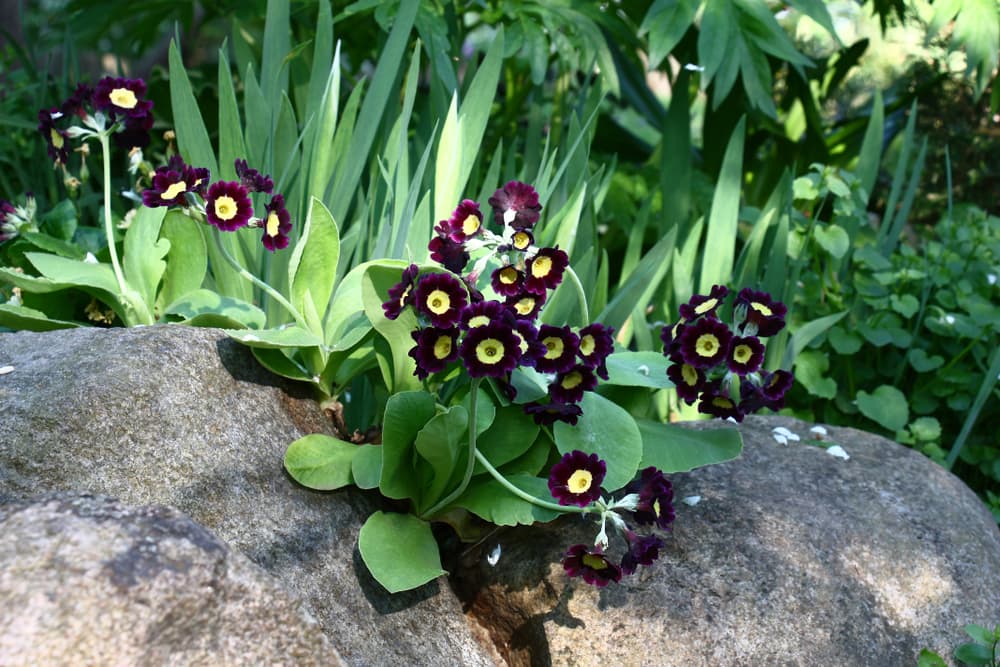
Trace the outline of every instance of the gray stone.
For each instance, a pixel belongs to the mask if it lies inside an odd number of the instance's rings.
[[[479,552],[471,554],[458,574],[462,595],[471,611],[489,631],[504,658],[512,665],[655,665],[659,666],[776,665],[914,665],[922,647],[946,656],[967,638],[961,630],[966,623],[994,626],[1000,619],[1000,533],[986,508],[960,480],[921,455],[878,436],[850,429],[828,427],[828,440],[841,444],[851,458],[844,461],[806,443],[811,425],[783,417],[753,417],[740,427],[746,445],[741,459],[673,476],[678,518],[658,563],[601,590],[566,576],[559,561],[571,543],[592,543],[597,529],[587,519],[563,519],[551,525],[512,529],[483,544]],[[782,446],[771,435],[774,426],[786,426],[804,440]],[[494,567],[485,558],[498,542],[503,550]],[[726,424],[704,422],[688,425],[695,429],[718,428]],[[679,501],[688,496],[702,496],[693,507]]]
[[[74,490],[114,496],[131,505],[160,504],[176,507],[261,566],[306,603],[344,659],[351,665],[416,664],[492,665],[496,657],[491,644],[479,640],[480,630],[467,619],[444,578],[406,594],[390,595],[369,577],[355,547],[360,524],[378,507],[377,497],[352,490],[321,494],[298,486],[282,469],[286,445],[306,433],[329,432],[330,423],[302,387],[273,376],[258,365],[248,350],[218,331],[173,325],[128,329],[78,329],[43,333],[0,334],[0,365],[15,368],[0,378],[0,495],[25,498],[46,491]]]
[[[272,577],[184,515],[164,506],[130,507],[101,496],[60,494],[0,505],[0,625],[0,663],[11,666],[110,665],[242,665],[336,666],[343,665],[315,620]]]

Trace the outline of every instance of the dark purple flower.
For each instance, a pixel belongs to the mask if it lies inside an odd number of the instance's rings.
[[[531,321],[520,319],[515,319],[514,328],[514,333],[518,336],[521,355],[520,365],[525,366],[534,367],[538,358],[546,353],[546,348],[542,342],[538,339],[538,330]]]
[[[729,370],[741,376],[757,371],[763,362],[765,350],[764,345],[754,336],[746,337],[733,337],[730,343],[726,361]]]
[[[277,250],[286,248],[289,244],[289,236],[292,226],[289,213],[286,208],[283,195],[277,193],[266,206],[267,214],[263,221],[263,233],[262,242],[265,247],[272,252]]]
[[[73,115],[83,119],[87,114],[86,107],[92,100],[94,92],[92,87],[84,83],[78,83],[76,88],[69,98],[62,103],[60,110],[67,116]]]
[[[794,377],[791,372],[784,370],[778,370],[771,373],[764,373],[760,383],[761,390],[765,397],[772,401],[783,400],[786,393],[791,387],[794,381]]]
[[[150,141],[150,131],[153,125],[153,117],[150,113],[149,115],[133,117],[126,117],[123,125],[113,136],[116,146],[127,151],[135,147],[143,148],[149,145]]]
[[[597,387],[597,378],[592,369],[582,364],[578,364],[568,371],[559,373],[549,387],[549,394],[553,402],[562,403],[578,403],[583,397],[585,391],[591,391]]]
[[[419,268],[416,264],[412,264],[402,272],[401,281],[389,289],[388,294],[389,298],[382,305],[386,318],[392,320],[397,319],[403,308],[413,303],[413,294],[412,294]]]
[[[723,361],[728,350],[732,334],[727,326],[718,320],[710,317],[703,317],[692,324],[685,326],[679,337],[680,353],[685,362],[697,368],[710,368]]]
[[[606,463],[595,454],[588,454],[578,449],[565,454],[551,469],[548,481],[548,486],[552,495],[560,505],[573,505],[585,507],[598,499],[601,491],[600,486],[606,474]]]
[[[491,284],[496,294],[506,297],[515,296],[523,291],[524,279],[524,273],[512,265],[506,265],[493,271],[491,278]]]
[[[506,323],[513,328],[515,320],[509,310],[499,301],[491,300],[473,303],[466,306],[462,311],[460,317],[460,325],[462,329],[467,329],[487,325],[494,321]]]
[[[639,498],[634,514],[634,520],[640,525],[653,525],[662,530],[668,530],[675,517],[672,485],[666,478],[661,471],[654,467],[648,467],[640,471],[639,478],[630,482],[625,492],[638,494]]]
[[[675,323],[666,325],[661,329],[660,336],[662,342],[664,346],[663,354],[669,356],[680,349],[679,337],[684,330],[687,322],[683,317]]]
[[[557,248],[543,248],[526,262],[524,289],[531,293],[544,295],[548,289],[553,289],[561,283],[563,274],[569,263],[568,254]]]
[[[416,344],[408,353],[416,362],[415,374],[418,378],[423,379],[434,373],[445,369],[450,362],[454,361],[458,358],[459,350],[457,341],[458,333],[457,328],[439,329],[431,327],[410,332]]]
[[[582,576],[586,583],[602,588],[612,581],[617,582],[621,581],[622,571],[620,567],[610,562],[600,550],[591,551],[585,544],[578,544],[570,547],[563,559],[562,563],[565,570],[570,577]]]
[[[700,393],[705,388],[706,378],[704,371],[685,363],[680,359],[673,359],[673,363],[667,368],[667,376],[674,384],[678,397],[691,406],[695,403]]]
[[[443,273],[429,273],[420,277],[415,288],[413,298],[413,304],[418,313],[425,315],[430,321],[431,325],[440,328],[448,328],[457,324],[461,314],[467,303],[467,293],[463,282],[451,274]]]
[[[539,220],[541,207],[539,201],[538,194],[531,185],[517,181],[510,181],[501,188],[495,191],[488,201],[489,205],[493,208],[495,221],[501,226],[509,224],[516,230],[523,230],[531,228]]]
[[[439,235],[444,236],[455,242],[462,243],[467,239],[481,234],[483,217],[478,203],[469,199],[463,199],[447,221],[441,221],[434,229]]]
[[[738,293],[735,304],[738,313],[745,313],[739,326],[744,329],[745,333],[758,335],[762,337],[773,336],[783,328],[785,323],[784,318],[787,312],[787,308],[783,303],[773,300],[769,294],[745,288]],[[747,330],[750,325],[756,330]]]
[[[732,418],[738,422],[742,422],[745,414],[735,402],[726,394],[721,392],[718,382],[710,383],[702,393],[698,408],[699,413],[711,415],[723,419]]]
[[[186,165],[180,157],[175,154],[165,166],[158,167],[153,175],[151,188],[143,191],[142,195],[143,203],[146,207],[172,206],[188,206],[188,201],[185,195],[189,192],[203,194],[210,177],[208,168],[196,168]]]
[[[759,385],[746,378],[741,381],[740,390],[741,398],[738,408],[745,413],[753,413],[765,407],[778,412],[783,406],[785,394],[795,379],[789,371],[779,370],[772,373],[765,372],[760,379]]]
[[[723,285],[716,285],[712,287],[709,295],[696,295],[692,296],[688,303],[680,306],[679,310],[681,317],[688,321],[692,321],[704,315],[714,314],[718,307],[729,293],[728,288]]]
[[[629,546],[627,553],[623,557],[621,563],[621,570],[624,575],[630,575],[634,573],[639,565],[648,566],[657,560],[660,548],[664,547],[664,543],[657,535],[639,535],[631,531],[627,531],[626,536]]]
[[[579,349],[580,339],[568,326],[559,327],[543,324],[539,329],[539,339],[546,349],[545,353],[537,359],[535,367],[539,372],[548,373],[555,373],[567,371],[574,367]]]
[[[484,326],[474,327],[465,334],[460,349],[460,355],[470,377],[504,377],[518,366],[521,356],[519,337],[510,327],[505,324],[495,322]]]
[[[38,112],[38,130],[43,136],[47,143],[48,156],[55,162],[63,164],[67,162],[69,154],[69,148],[67,144],[68,136],[67,132],[57,127],[56,121],[64,116],[63,112],[55,108],[47,110],[43,109]]]
[[[534,320],[545,301],[545,296],[522,291],[518,294],[513,296],[508,296],[505,302],[505,306],[513,312],[518,319],[525,319]]]
[[[428,247],[431,252],[431,258],[453,273],[459,274],[463,272],[470,258],[469,254],[466,250],[463,244],[454,241],[447,237],[441,236],[436,236],[429,242]]]
[[[223,231],[233,231],[247,225],[253,213],[253,209],[249,194],[243,186],[237,182],[218,181],[212,184],[208,190],[205,203],[207,221],[214,226]]]
[[[582,409],[579,405],[568,403],[551,403],[543,404],[536,402],[524,404],[524,409],[525,413],[531,415],[537,425],[551,425],[557,421],[561,421],[571,425],[575,425],[582,414]]]
[[[250,192],[258,192],[269,194],[273,191],[274,183],[270,176],[263,175],[257,170],[249,167],[247,161],[242,159],[236,159],[234,165],[237,176],[240,180],[241,184]]]
[[[513,249],[521,251],[527,251],[534,242],[534,238],[532,234],[525,229],[517,230],[511,237],[511,242],[510,244]]]
[[[115,121],[119,118],[140,119],[151,118],[152,102],[143,98],[146,93],[146,83],[141,79],[131,79],[111,77],[104,77],[98,83],[94,89],[92,101],[95,109],[106,112],[111,120]]]
[[[593,323],[579,330],[579,344],[578,355],[588,367],[593,368],[598,376],[606,381],[609,377],[605,361],[614,349],[613,329],[598,323]]]

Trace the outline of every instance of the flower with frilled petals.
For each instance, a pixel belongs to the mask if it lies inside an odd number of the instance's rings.
[[[134,117],[126,117],[123,126],[113,136],[114,141],[118,147],[124,150],[130,150],[135,147],[144,148],[150,144],[150,131],[153,125],[153,117],[151,113],[144,116]]]
[[[741,337],[737,336],[732,338],[726,358],[727,365],[730,371],[741,376],[757,371],[763,362],[765,350],[764,345],[754,336]]]
[[[673,362],[667,369],[666,374],[675,386],[678,397],[691,406],[696,402],[700,393],[706,385],[706,376],[704,371],[684,362],[677,354],[671,357]]]
[[[784,370],[779,370],[772,373],[768,372],[763,373],[758,385],[748,379],[742,380],[740,388],[741,399],[739,405],[740,410],[746,413],[755,412],[765,407],[775,411],[780,410],[784,405],[785,394],[792,385],[795,377],[789,372]]]
[[[208,190],[205,203],[207,221],[214,226],[223,231],[233,231],[247,225],[253,213],[252,203],[246,189],[238,182],[219,181],[212,184]]]
[[[700,413],[714,416],[723,419],[731,418],[738,422],[742,422],[745,414],[736,403],[725,393],[721,391],[718,382],[710,383],[702,393],[698,408]]]
[[[146,92],[146,83],[141,79],[131,79],[111,77],[104,77],[99,81],[94,89],[92,101],[95,109],[106,112],[113,121],[121,117],[136,119],[143,119],[150,116],[153,105],[151,101],[143,99]]]
[[[188,206],[188,201],[185,195],[189,192],[203,194],[210,178],[209,170],[205,168],[196,168],[185,164],[180,156],[173,155],[167,165],[156,168],[152,180],[152,187],[143,191],[142,196],[143,204],[148,207],[171,206]]]
[[[541,207],[538,194],[531,185],[517,181],[510,181],[501,188],[495,191],[488,201],[494,212],[495,221],[501,225],[509,225],[516,230],[529,229],[539,220]]]
[[[640,471],[639,478],[630,482],[626,489],[626,493],[636,493],[639,498],[633,515],[636,522],[640,525],[653,525],[662,530],[668,530],[675,517],[672,484],[666,478],[661,471],[654,467],[648,467]]]
[[[432,239],[428,245],[431,258],[453,273],[459,274],[463,272],[470,258],[469,254],[462,243],[456,242],[445,236],[437,236]]]
[[[462,281],[452,275],[444,273],[429,273],[420,277],[415,288],[413,298],[413,304],[417,311],[428,318],[432,326],[440,328],[448,328],[455,325],[459,320],[462,311],[467,303],[467,293]]]
[[[600,587],[605,587],[610,581],[619,582],[622,576],[621,568],[608,560],[604,553],[599,548],[592,551],[584,544],[578,544],[570,547],[563,559],[562,564],[568,575],[572,577],[581,576],[586,583]]]
[[[715,366],[725,358],[732,335],[728,327],[720,321],[710,317],[704,317],[685,327],[678,339],[680,353],[685,362],[697,368],[709,368]]]
[[[402,272],[401,281],[388,290],[389,299],[382,304],[383,310],[387,319],[394,320],[398,318],[403,308],[413,303],[413,290],[419,270],[419,268],[416,264],[412,264]]]
[[[494,270],[491,276],[491,285],[497,294],[505,297],[516,296],[524,290],[524,273],[516,267],[512,265],[505,265]]]
[[[487,325],[494,321],[506,323],[513,327],[515,320],[513,316],[504,306],[501,302],[493,300],[485,301],[485,300],[467,305],[462,311],[460,317],[460,328],[467,329]]]
[[[234,165],[235,171],[242,185],[251,192],[258,192],[269,194],[273,191],[273,181],[270,176],[263,175],[257,170],[249,167],[247,161],[243,159],[236,159]]]
[[[711,290],[709,295],[696,295],[692,296],[688,303],[680,306],[679,310],[681,317],[688,321],[692,321],[704,315],[714,314],[716,310],[723,301],[729,292],[728,288],[723,285],[714,285]]]
[[[521,355],[520,365],[525,366],[534,367],[538,357],[544,355],[546,349],[543,343],[538,339],[538,330],[531,321],[520,319],[515,319],[513,329],[514,333],[518,336]]]
[[[679,338],[685,327],[687,320],[682,318],[675,323],[666,325],[661,329],[660,338],[664,346],[663,354],[667,356],[679,351],[680,347]]]
[[[448,220],[439,222],[434,229],[439,235],[448,237],[455,242],[462,243],[467,239],[481,234],[483,217],[478,202],[465,198],[457,207]]]
[[[609,376],[606,365],[606,359],[614,350],[613,328],[607,327],[599,323],[593,323],[579,330],[579,344],[578,355],[588,367],[594,369],[598,377],[607,380]]]
[[[569,371],[576,363],[576,358],[579,348],[580,338],[567,326],[559,327],[543,324],[539,329],[539,339],[546,349],[545,353],[537,359],[535,368],[540,372],[547,373],[555,373]]]
[[[513,312],[517,318],[530,320],[535,318],[545,301],[545,296],[522,291],[519,294],[507,297],[505,301],[505,306]]]
[[[783,303],[773,300],[768,293],[744,288],[738,294],[734,305],[737,313],[743,313],[740,326],[747,333],[755,333],[762,337],[769,337],[775,335],[783,328],[785,323],[784,318],[787,312],[787,308]],[[751,329],[747,329],[748,325]]]
[[[445,369],[450,362],[454,361],[458,358],[459,348],[457,342],[458,332],[457,328],[440,329],[432,327],[427,327],[410,333],[416,344],[408,353],[417,364],[414,373],[418,378],[423,379],[434,373]]]
[[[594,390],[597,385],[597,378],[592,369],[582,364],[578,364],[568,371],[559,373],[549,387],[549,394],[553,402],[564,403],[576,403],[583,399],[584,392]]]
[[[557,420],[571,425],[575,425],[582,414],[582,408],[578,405],[570,403],[551,403],[543,404],[536,402],[532,402],[524,405],[524,409],[525,413],[531,416],[538,425],[553,425]]]
[[[289,213],[286,208],[283,195],[277,193],[266,206],[266,215],[262,223],[264,233],[262,239],[263,246],[271,251],[286,248],[289,244],[289,236],[292,226]]]
[[[568,265],[569,261],[567,254],[556,247],[554,248],[542,248],[526,262],[524,289],[530,293],[539,294],[545,294],[547,289],[553,289],[561,283],[564,272]]]
[[[521,356],[519,337],[509,326],[503,323],[493,322],[484,326],[480,326],[469,329],[462,341],[459,353],[470,377],[504,377],[518,366]]]
[[[534,236],[527,229],[521,229],[516,231],[511,235],[509,244],[500,247],[500,251],[514,250],[525,252],[534,244]]]
[[[625,534],[629,547],[621,562],[621,570],[624,575],[630,575],[634,573],[639,565],[648,566],[658,559],[659,549],[664,546],[664,542],[656,535],[639,535],[629,530]]]
[[[573,505],[585,507],[598,499],[601,491],[600,486],[606,474],[606,464],[594,453],[588,454],[578,449],[565,454],[552,468],[548,480],[548,486],[552,495],[560,505]]]
[[[783,400],[786,393],[791,387],[794,381],[794,377],[791,372],[784,370],[778,370],[771,373],[765,373],[761,380],[761,391],[769,400],[774,401]]]

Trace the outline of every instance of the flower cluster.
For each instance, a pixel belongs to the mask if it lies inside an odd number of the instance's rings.
[[[722,323],[717,314],[731,292],[724,286],[716,284],[708,295],[696,295],[680,308],[680,321],[662,328],[661,336],[664,346],[664,353],[672,363],[666,373],[675,385],[678,396],[688,404],[699,403],[698,412],[742,422],[745,415],[765,407],[776,411],[783,406],[785,394],[793,382],[793,374],[784,370],[769,372],[762,369],[766,347],[760,339],[776,335],[785,325],[786,305],[772,299],[767,293],[744,288],[735,296],[732,324]]]
[[[569,262],[567,254],[557,247],[536,247],[532,231],[541,210],[536,190],[527,184],[511,180],[489,198],[494,220],[503,225],[500,235],[487,229],[478,202],[463,199],[449,219],[435,225],[436,234],[429,245],[430,257],[452,273],[429,272],[421,275],[416,264],[403,271],[401,281],[390,289],[383,307],[386,317],[395,320],[406,306],[415,309],[421,327],[412,333],[415,345],[409,353],[416,363],[416,375],[422,379],[447,369],[451,363],[460,360],[470,378],[494,377],[512,398],[516,390],[510,383],[511,373],[518,367],[532,367],[548,380],[547,402],[529,402],[524,408],[540,425],[562,421],[575,424],[582,411],[578,404],[586,391],[595,389],[598,377],[607,379],[606,358],[613,350],[612,329],[596,323],[578,329],[536,323],[536,318],[549,293],[561,283]],[[491,258],[499,262],[490,275],[489,289],[496,298],[488,298],[477,288],[477,281]],[[480,254],[472,270],[463,275],[474,253]]]
[[[110,130],[117,145],[127,150],[136,147],[143,148],[150,143],[149,133],[153,125],[152,102],[145,99],[146,85],[143,80],[112,77],[103,77],[94,88],[81,82],[68,99],[59,106],[40,110],[38,114],[38,129],[47,142],[48,153],[54,162],[65,165],[69,155],[69,139]],[[70,125],[77,119],[90,130]]]
[[[36,208],[35,200],[32,194],[28,192],[24,206],[17,206],[5,200],[0,200],[0,244],[16,237],[23,232],[36,232],[38,228],[35,218]]]
[[[209,169],[186,165],[180,156],[173,155],[166,166],[157,168],[152,177],[151,187],[142,193],[143,204],[149,207],[180,207],[199,212],[208,223],[222,231],[234,231],[244,227],[261,228],[263,232],[262,243],[269,251],[287,248],[292,225],[283,195],[274,193],[265,206],[265,212],[262,218],[255,217],[252,193],[272,194],[274,186],[272,179],[247,166],[247,161],[236,159],[235,168],[239,181],[218,181],[210,184]]]
[[[548,484],[550,491],[559,504],[586,507],[592,504],[601,517],[601,527],[592,549],[587,544],[577,544],[570,547],[562,562],[565,570],[571,576],[581,576],[587,583],[602,587],[613,581],[618,583],[623,575],[631,575],[641,566],[650,565],[657,559],[664,542],[656,532],[669,530],[674,519],[672,486],[658,469],[650,467],[640,471],[638,478],[625,487],[623,498],[603,500],[600,487],[606,472],[606,464],[595,454],[587,454],[581,451],[573,451],[566,454],[551,469]],[[610,543],[606,528],[609,520],[624,540],[627,549],[616,565],[607,552]],[[633,528],[640,527],[650,531],[644,534]]]

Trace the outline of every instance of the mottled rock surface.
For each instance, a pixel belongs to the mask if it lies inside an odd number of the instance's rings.
[[[162,504],[179,509],[276,577],[292,593],[305,601],[346,663],[353,665],[418,664],[489,665],[496,661],[491,643],[481,641],[443,578],[403,595],[388,595],[367,573],[355,547],[361,523],[379,506],[373,496],[354,492],[317,493],[298,486],[283,471],[283,455],[288,444],[304,434],[329,430],[329,423],[306,392],[260,368],[248,350],[218,331],[170,325],[129,329],[76,329],[43,333],[0,333],[0,365],[15,368],[0,378],[0,495],[23,499],[43,492],[67,490],[109,495],[131,505]]]
[[[184,515],[164,506],[130,507],[104,497],[70,494],[54,494],[34,500],[0,505],[0,658],[2,665],[47,666],[94,665],[286,665],[325,667],[343,665],[314,618],[277,583],[275,579]]]
[[[559,562],[568,545],[593,541],[597,529],[582,519],[559,520],[553,526],[512,529],[485,544],[458,577],[470,610],[489,630],[504,657],[513,665],[656,665],[660,666],[777,665],[913,665],[921,648],[930,647],[945,657],[967,638],[961,630],[967,622],[994,626],[1000,619],[1000,533],[987,510],[963,482],[922,456],[881,437],[851,429],[829,428],[828,440],[839,442],[852,458],[844,461],[806,443],[777,444],[771,428],[783,425],[807,440],[810,424],[781,417],[755,417],[740,426],[746,445],[741,459],[674,476],[678,518],[659,562],[600,590],[566,577]],[[503,554],[495,567],[485,557],[499,541]],[[693,507],[678,501],[687,496],[702,496]],[[691,428],[719,428],[725,424],[702,422]]]

